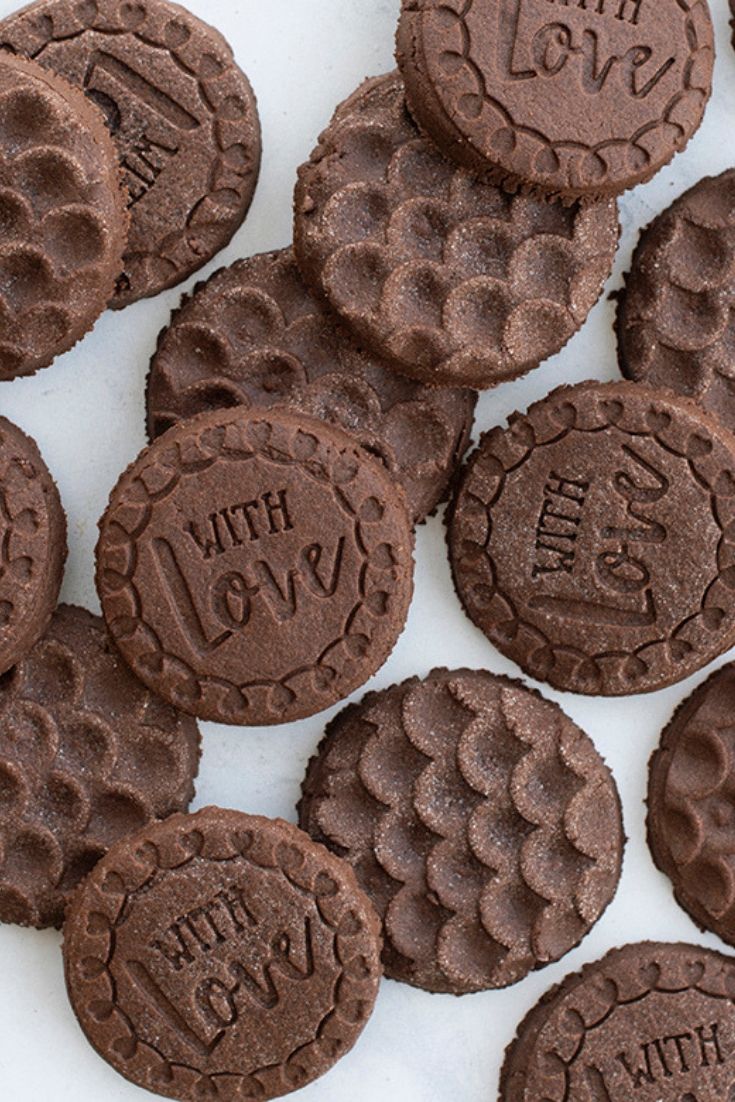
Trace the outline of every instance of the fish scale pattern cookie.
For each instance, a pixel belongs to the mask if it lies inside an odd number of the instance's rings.
[[[177,284],[199,269],[227,244],[244,219],[252,201],[260,168],[261,138],[256,102],[249,80],[236,64],[230,47],[220,33],[177,4],[163,0],[37,0],[0,22],[0,46],[31,58],[83,90],[102,110],[115,145],[129,194],[130,226],[126,252],[118,271],[112,306],[118,309]]]
[[[0,684],[0,921],[40,927],[61,926],[66,905],[75,887],[117,839],[140,828],[149,820],[185,810],[194,794],[193,782],[199,765],[199,736],[196,724],[152,694],[134,678],[116,650],[100,618],[78,607],[61,605],[45,635]]]
[[[612,266],[618,240],[617,208],[614,200],[566,207],[523,196],[513,196],[449,162],[417,128],[407,111],[402,81],[396,73],[366,82],[337,112],[308,163],[301,167],[296,191],[295,252],[306,281],[321,292],[360,339],[410,377],[432,384],[485,388],[522,375],[559,350],[581,326],[598,299]]]
[[[121,264],[128,223],[116,155],[100,114],[77,90],[26,61],[3,53],[0,57],[0,379],[33,374],[78,342],[108,305]]]
[[[624,838],[616,784],[586,735],[556,706],[516,682],[484,672],[435,670],[425,681],[415,679],[367,697],[335,718],[307,771],[300,808],[301,826],[350,862],[383,919],[387,975],[428,990],[458,994],[506,986],[569,952],[586,934],[609,905],[619,882]]]
[[[717,177],[703,179],[681,197],[642,233],[619,304],[617,321],[620,367],[628,378],[654,386],[666,386],[696,399],[732,429],[735,424],[735,173],[732,168]]]

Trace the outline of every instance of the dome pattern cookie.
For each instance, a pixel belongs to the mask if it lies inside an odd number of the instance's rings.
[[[614,200],[566,207],[523,196],[512,196],[445,159],[430,140],[421,134],[407,111],[402,81],[396,73],[367,82],[339,108],[309,162],[301,167],[296,191],[295,252],[305,280],[325,297],[362,342],[414,379],[432,384],[486,388],[524,374],[561,349],[585,321],[611,271],[618,240],[617,208]]]
[[[335,718],[309,767],[300,806],[300,823],[309,833],[349,861],[384,921],[384,965],[389,976],[432,991],[460,994],[513,984],[532,971],[560,958],[580,942],[611,902],[620,876],[624,840],[619,799],[613,778],[586,735],[556,706],[516,682],[484,672],[435,670],[424,682],[416,678],[367,697]]]

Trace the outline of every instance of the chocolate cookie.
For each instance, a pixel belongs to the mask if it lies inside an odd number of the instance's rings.
[[[112,0],[38,0],[0,23],[0,45],[32,58],[81,87],[102,109],[115,143],[130,196],[131,223],[128,244],[112,305],[119,308],[175,285],[204,265],[229,242],[247,214],[258,178],[261,147],[257,109],[250,83],[234,62],[231,49],[221,35],[180,6],[163,0],[137,0],[133,4]]]
[[[333,313],[326,310],[303,284],[290,249],[242,260],[212,277],[174,314],[170,327],[162,332],[149,374],[147,396],[149,436],[155,437],[182,419],[209,410],[241,404],[251,409],[285,405],[338,425],[355,434],[363,447],[378,457],[404,488],[415,521],[423,521],[447,495],[458,464],[468,446],[477,396],[470,390],[424,388],[394,373],[377,357],[358,347]]]
[[[614,780],[587,736],[555,705],[516,682],[484,672],[435,670],[423,681],[416,678],[367,697],[335,718],[309,767],[300,806],[301,827],[349,861],[384,922],[386,975],[431,991],[460,994],[514,984],[534,969],[557,960],[579,943],[610,903],[619,882],[624,841],[620,805]]]
[[[178,424],[142,453],[117,484],[102,522],[97,561],[97,584],[105,618],[125,658],[143,681],[175,705],[200,717],[232,724],[265,725],[294,721],[329,707],[359,687],[386,661],[404,625],[412,593],[413,533],[404,495],[384,467],[341,430],[290,410],[253,411],[238,409],[211,412]]]
[[[33,374],[78,342],[108,305],[121,264],[128,223],[116,154],[100,112],[76,89],[30,62],[0,52],[0,379]]]
[[[517,1039],[508,1051],[501,1079],[500,1102],[598,1102],[731,1102],[735,1074],[735,960],[702,948],[681,944],[642,943],[615,950],[549,992],[522,1022]]]
[[[735,946],[735,856],[732,850],[732,830],[735,819],[735,730],[732,719],[735,707],[735,664],[728,664],[715,673],[682,704],[662,734],[661,745],[650,761],[648,835],[656,866],[671,879],[677,900],[702,929],[712,930],[730,944]]]
[[[397,51],[412,112],[448,155],[510,187],[527,186],[565,197],[614,195],[649,179],[686,145],[699,126],[711,91],[714,54],[713,30],[707,0],[471,0],[403,0]]]
[[[617,208],[614,200],[568,208],[523,196],[513,196],[446,160],[430,140],[421,135],[406,109],[403,84],[396,73],[364,83],[338,110],[309,162],[300,169],[296,193],[295,252],[306,281],[324,295],[362,341],[406,374],[423,382],[484,388],[521,375],[561,349],[584,322],[611,270],[618,240]]]
[[[454,504],[449,529],[449,548],[456,589],[469,616],[497,647],[532,676],[565,691],[611,696],[651,691],[684,679],[735,644],[735,437],[692,402],[671,393],[626,382],[614,384],[591,382],[561,389],[486,435],[470,460]]]
[[[47,628],[57,603],[67,554],[66,520],[56,485],[34,441],[5,418],[0,418],[0,675],[25,656]]]
[[[626,377],[655,386],[666,386],[695,398],[731,428],[735,428],[735,327],[732,309],[735,305],[735,170],[730,170],[715,178],[704,179],[678,199],[642,233],[618,308],[617,324],[620,366]]]
[[[156,1093],[185,1102],[214,1098],[262,1102],[289,1093],[324,1074],[354,1045],[372,1012],[380,976],[379,922],[367,898],[359,891],[351,868],[289,824],[210,807],[192,816],[175,816],[117,844],[99,864],[72,901],[64,931],[65,969],[70,1000],[86,1036],[101,1056],[129,1080]]]
[[[115,841],[155,818],[188,808],[199,761],[199,737],[196,724],[153,695],[131,674],[112,643],[101,619],[80,608],[60,605],[45,635],[0,683],[0,921],[42,927],[61,924],[71,891]]]

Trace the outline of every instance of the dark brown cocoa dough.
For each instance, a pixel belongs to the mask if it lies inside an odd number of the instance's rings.
[[[75,88],[33,63],[0,51],[0,380],[31,375],[79,342],[106,307],[120,268],[128,227],[125,193],[120,180],[117,157],[100,112]]]
[[[529,188],[566,199],[615,195],[647,180],[682,150],[699,127],[711,91],[714,54],[713,27],[706,0],[403,0],[397,51],[411,111],[446,155],[512,189]]]
[[[153,819],[186,809],[192,798],[200,751],[196,721],[178,713],[135,679],[117,651],[101,619],[80,608],[62,604],[55,613],[47,632],[0,683],[0,921],[39,927],[60,926],[72,891],[114,842]]]
[[[230,47],[220,34],[179,5],[165,0],[81,0],[38,0],[0,22],[0,45],[31,58],[83,89],[102,110],[115,143],[129,194],[131,220],[128,244],[111,306],[119,309],[183,281],[225,247],[246,216],[253,197],[260,167],[261,137],[256,102],[250,83],[235,63]]]
[[[328,301],[364,345],[418,382],[483,389],[524,374],[561,349],[584,323],[611,271],[618,241],[617,205],[613,199],[568,207],[521,195],[513,196],[444,158],[432,141],[421,134],[407,110],[402,79],[395,73],[365,82],[338,110],[309,161],[301,167],[295,197],[294,251],[306,282]]]
[[[627,382],[608,384],[590,382],[560,389],[485,436],[467,466],[449,518],[449,551],[456,589],[468,615],[498,648],[534,677],[563,690],[594,695],[624,695],[655,690],[686,678],[735,644],[735,437],[693,402],[670,392]]]
[[[196,1102],[205,1097],[263,1102],[290,1093],[326,1073],[355,1043],[372,1013],[380,977],[380,924],[367,898],[359,891],[351,868],[288,823],[210,807],[192,816],[176,815],[116,844],[72,899],[64,931],[65,972],[71,1004],[88,1039],[103,1059],[133,1083],[180,1102]]]
[[[148,435],[153,438],[184,418],[221,407],[271,408],[279,404],[336,424],[355,435],[362,446],[381,460],[403,487],[416,523],[421,522],[447,497],[459,463],[469,443],[477,394],[467,389],[423,387],[397,374],[376,356],[359,347],[336,316],[322,305],[303,283],[290,248],[242,260],[216,274],[184,301],[160,337],[147,382]]]
[[[404,495],[387,470],[342,430],[291,410],[249,411],[239,408],[214,411],[179,423],[141,453],[116,486],[101,524],[97,555],[97,585],[106,622],[126,659],[142,680],[176,706],[205,719],[234,724],[269,725],[301,719],[333,705],[359,687],[385,663],[403,629],[413,591],[413,530]]]
[[[430,991],[460,994],[511,985],[536,969],[561,958],[583,939],[610,903],[619,882],[624,841],[620,804],[615,782],[588,737],[554,704],[517,682],[485,672],[434,670],[424,681],[416,678],[368,696],[336,716],[308,768],[299,809],[301,827],[348,861],[383,920],[385,974]]]

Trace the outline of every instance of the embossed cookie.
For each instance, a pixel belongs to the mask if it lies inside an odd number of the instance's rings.
[[[406,108],[403,84],[397,73],[366,82],[339,108],[309,162],[300,169],[296,192],[295,253],[306,281],[326,298],[366,346],[393,362],[400,371],[425,383],[486,388],[523,374],[559,350],[583,324],[611,270],[618,240],[617,208],[614,200],[569,208],[523,196],[513,196],[445,159],[431,140],[421,135]]]
[[[735,437],[690,400],[630,382],[611,384],[591,382],[559,389],[508,424],[487,433],[466,468],[449,523],[449,552],[456,588],[468,615],[497,647],[532,676],[563,690],[594,695],[622,695],[655,690],[684,679],[735,644]]]
[[[551,990],[528,1015],[507,1055],[501,1079],[500,1102],[632,1102],[731,1102],[735,1070],[735,960],[699,947],[680,944],[643,943],[619,948]]]
[[[162,0],[137,0],[128,4],[114,0],[38,0],[0,22],[0,45],[30,57],[83,89],[102,110],[116,146],[130,198],[131,221],[128,244],[112,305],[119,308],[175,285],[204,265],[229,242],[247,214],[257,182],[261,152],[260,129],[255,100],[249,81],[235,63],[231,49],[221,35],[179,5]]]
[[[714,54],[713,30],[707,0],[403,0],[398,37],[398,55],[412,112],[447,155],[511,188],[526,186],[564,197],[614,195],[649,179],[686,145],[699,126],[711,91]]]
[[[199,759],[199,735],[195,721],[179,714],[136,680],[120,657],[99,617],[74,606],[59,606],[45,635],[0,683],[0,921],[42,927],[61,924],[71,891],[115,841],[153,819],[186,809],[192,797]]]
[[[648,832],[649,842],[657,867],[671,879],[677,900],[701,928],[713,931],[730,944],[735,946],[735,856],[732,851],[732,830],[735,819],[735,728],[732,723],[735,706],[735,664],[728,664],[715,673],[682,704],[662,734],[661,743],[650,763]]]
[[[28,652],[47,628],[57,603],[67,554],[66,519],[56,485],[34,441],[5,418],[0,418],[0,674],[4,674]]]
[[[580,942],[611,901],[619,881],[624,840],[619,799],[613,779],[588,737],[555,705],[516,682],[484,672],[435,670],[423,681],[416,678],[367,697],[335,718],[309,767],[300,806],[301,827],[349,861],[383,920],[385,943],[383,958],[387,976],[433,991],[460,994],[513,984],[533,970],[558,959]]]
[[[416,522],[422,521],[447,496],[458,464],[468,446],[477,396],[472,391],[446,388],[429,390],[395,374],[379,359],[357,345],[335,315],[325,309],[302,282],[290,248],[240,261],[216,274],[183,303],[161,335],[147,383],[148,433],[153,438],[181,419],[216,408],[241,404],[251,409],[285,405],[339,425],[355,435],[364,448],[377,456],[403,486]]]
[[[107,307],[121,264],[128,224],[125,194],[121,185],[116,154],[100,113],[75,88],[30,62],[0,52],[0,380],[33,374],[78,342]]]
[[[238,409],[211,412],[177,424],[141,454],[115,487],[102,522],[97,553],[97,584],[105,618],[125,658],[143,681],[176,706],[203,718],[232,724],[265,725],[289,722],[325,709],[357,689],[385,662],[404,626],[413,588],[413,531],[404,495],[387,470],[343,431],[291,410],[249,411]]]
[[[100,1055],[129,1080],[153,1092],[185,1102],[206,1098],[267,1100],[287,1094],[324,1074],[354,1045],[372,1012],[380,977],[380,924],[367,898],[359,891],[351,868],[290,824],[210,807],[192,816],[177,815],[114,846],[75,896],[65,925],[64,954],[68,992],[83,1031]]]
[[[714,178],[703,179],[680,198],[642,233],[618,308],[617,325],[620,368],[627,377],[656,386],[665,386],[695,398],[731,428],[735,426],[735,172],[731,169]]]

